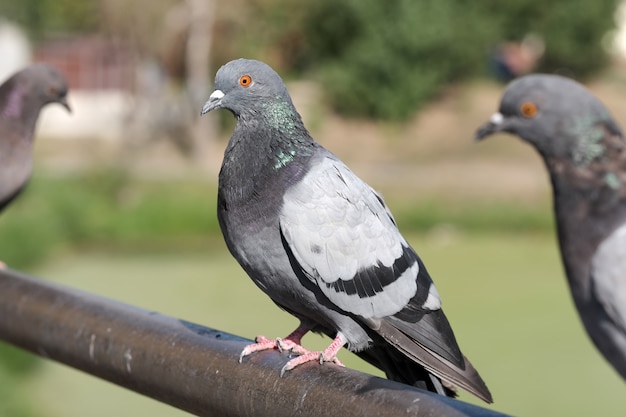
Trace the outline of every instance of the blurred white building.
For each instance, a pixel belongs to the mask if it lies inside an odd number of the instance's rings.
[[[17,25],[5,20],[0,20],[0,55],[2,58],[0,61],[0,82],[6,79],[15,72],[30,63],[32,58],[31,47],[27,35]]]
[[[620,5],[619,5],[615,14],[616,30],[608,35],[608,46],[611,52],[618,56],[621,60],[626,60],[626,1],[622,1]]]

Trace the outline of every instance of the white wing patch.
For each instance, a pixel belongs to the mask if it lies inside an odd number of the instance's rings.
[[[621,226],[616,230],[605,240],[600,244],[592,259],[591,270],[592,276],[594,280],[594,288],[597,298],[613,321],[626,333],[626,224]]]
[[[396,259],[404,257],[408,244],[399,232],[389,212],[378,195],[339,161],[326,157],[305,176],[302,181],[286,192],[280,217],[281,230],[295,258],[310,279],[315,281],[324,294],[341,309],[368,318],[378,318],[395,314],[406,306],[417,290],[416,278],[419,271],[417,260],[410,257],[402,270],[393,269],[394,280],[390,282],[378,282],[378,273],[383,269],[397,267]],[[366,283],[373,282],[369,290],[361,288],[361,295],[347,289],[361,283],[353,280],[358,273],[366,275]],[[364,297],[363,292],[370,292]]]
[[[435,283],[431,283],[429,288],[429,292],[427,298],[422,307],[426,310],[430,310],[432,311],[437,310],[441,308],[441,300],[437,290],[434,284]]]

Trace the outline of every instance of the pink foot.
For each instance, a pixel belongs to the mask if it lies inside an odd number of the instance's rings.
[[[332,362],[340,366],[345,366],[336,356],[339,350],[344,346],[347,341],[343,335],[340,332],[328,348],[321,352],[312,352],[310,351],[302,355],[288,361],[282,369],[280,375],[283,376],[285,372],[292,370],[301,364],[317,360],[321,365],[325,362]]]
[[[8,269],[7,268],[7,267],[6,263],[5,263],[1,261],[0,262],[0,270]]]
[[[275,340],[269,339],[265,337],[260,335],[255,338],[255,343],[246,346],[242,351],[239,358],[239,363],[241,363],[244,357],[249,355],[255,352],[277,348],[277,341]]]
[[[287,338],[284,339],[278,338],[276,340],[276,345],[278,349],[281,353],[283,352],[287,352],[290,354],[299,355],[303,355],[311,352],[310,351],[294,341]]]
[[[301,322],[297,328],[284,339],[278,338],[274,340],[262,336],[258,336],[254,339],[256,343],[246,346],[240,354],[239,362],[241,363],[244,357],[249,355],[255,352],[272,349],[277,349],[281,352],[287,351],[299,355],[311,353],[300,345],[302,337],[311,330],[311,326]]]

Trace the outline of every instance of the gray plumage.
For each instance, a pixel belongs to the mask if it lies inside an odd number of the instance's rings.
[[[69,110],[66,98],[68,88],[66,80],[58,70],[46,64],[33,64],[13,75],[0,86],[0,211],[18,195],[28,182],[32,169],[32,145],[35,127],[41,108],[49,103],[60,103]]]
[[[501,100],[500,109],[477,133],[477,138],[481,139],[497,132],[508,132],[516,135],[533,146],[543,158],[551,179],[554,195],[554,210],[562,259],[573,298],[585,328],[595,345],[622,377],[626,380],[626,144],[621,130],[602,103],[576,81],[555,75],[529,75],[513,82],[508,86]]]
[[[354,174],[335,156],[313,140],[304,126],[280,77],[267,65],[258,61],[240,59],[224,65],[216,75],[215,90],[203,108],[202,114],[217,108],[226,108],[236,116],[237,124],[226,149],[219,177],[218,219],[229,250],[256,284],[279,306],[300,319],[302,329],[325,333],[386,373],[391,379],[450,394],[452,385],[459,386],[491,403],[491,395],[477,372],[462,354],[447,320],[441,309],[439,295],[423,263],[399,232],[392,216],[380,196]]]

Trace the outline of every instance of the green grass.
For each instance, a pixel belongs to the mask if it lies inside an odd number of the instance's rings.
[[[130,179],[122,172],[96,171],[82,177],[35,177],[21,197],[14,202],[0,218],[0,257],[14,268],[26,268],[43,261],[52,253],[63,248],[108,247],[123,250],[141,251],[173,248],[187,245],[196,247],[208,237],[220,233],[215,213],[216,199],[215,187],[202,181],[143,181]]]
[[[0,258],[13,267],[21,269],[34,266],[44,261],[55,252],[65,249],[106,248],[110,250],[139,253],[186,248],[192,250],[204,247],[208,239],[221,240],[216,215],[216,188],[214,183],[198,180],[147,181],[129,177],[123,171],[95,171],[79,177],[37,176],[21,196],[0,215]],[[426,231],[444,224],[467,232],[506,231],[513,232],[552,231],[552,216],[543,205],[524,205],[503,201],[447,201],[435,196],[424,196],[418,201],[389,201],[395,216],[403,231]]]
[[[413,202],[405,200],[401,201],[387,201],[391,207],[397,207],[393,212],[402,230],[419,231],[426,231],[441,225],[448,225],[468,233],[503,232],[527,233],[532,232],[550,232],[554,229],[552,212],[545,209],[545,204],[517,204],[507,201],[457,200],[433,196],[424,198]]]
[[[626,398],[623,394],[624,384],[591,345],[572,306],[560,265],[554,239],[549,234],[468,234],[440,231],[427,234],[411,234],[406,236],[422,256],[435,280],[444,302],[444,308],[452,324],[463,351],[481,373],[492,391],[496,402],[491,408],[514,415],[577,416],[601,415],[607,417],[621,417],[626,407]],[[260,333],[269,336],[285,336],[296,324],[296,320],[278,308],[253,285],[221,245],[212,245],[201,252],[133,255],[89,252],[58,258],[41,266],[33,273],[91,292],[251,338]],[[188,415],[133,393],[46,360],[20,389],[43,411],[42,416],[79,416],[140,415],[163,416]],[[369,370],[354,355],[344,352],[339,355],[349,366]],[[305,346],[321,347],[329,341],[313,335],[304,339]],[[463,400],[481,404],[468,394],[461,394]]]

